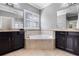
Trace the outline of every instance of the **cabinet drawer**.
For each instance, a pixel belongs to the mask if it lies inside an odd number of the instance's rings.
[[[67,36],[67,32],[60,32],[62,31],[58,32],[58,30],[55,35],[57,37],[61,37],[59,36],[63,37]]]
[[[79,32],[69,32],[68,35],[70,35],[71,37],[71,35],[75,36],[79,36]]]
[[[67,32],[60,31],[56,31],[57,34],[67,34]]]

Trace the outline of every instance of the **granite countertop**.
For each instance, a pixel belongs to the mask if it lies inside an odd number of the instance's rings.
[[[75,32],[79,32],[79,29],[48,29],[46,30],[42,30],[45,31],[64,31]]]
[[[20,30],[0,30],[0,32],[9,32],[18,31]]]
[[[79,32],[79,29],[55,29],[52,31],[64,31],[75,32]]]

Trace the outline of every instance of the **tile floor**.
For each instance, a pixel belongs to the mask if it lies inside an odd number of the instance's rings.
[[[12,52],[9,53],[2,56],[74,56],[76,55],[63,51],[58,49],[50,50],[40,50],[28,49],[22,49]]]

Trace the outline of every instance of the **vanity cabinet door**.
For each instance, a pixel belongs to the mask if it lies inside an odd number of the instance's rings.
[[[79,33],[77,32],[69,32],[67,38],[67,45],[66,50],[76,53],[76,52],[79,53]]]
[[[25,41],[24,38],[26,37],[24,36],[24,31],[21,31],[19,32],[19,39],[20,39],[19,42],[21,42],[19,43],[20,44],[20,48],[24,48],[24,45],[26,45],[24,44]],[[21,44],[20,43],[21,43]]]
[[[65,49],[66,43],[65,45],[66,41],[66,35],[65,37],[66,33],[64,32],[56,32],[56,48]]]
[[[13,31],[15,32],[11,31],[13,32],[0,32],[0,55],[4,54],[8,52],[22,48],[24,48],[24,31],[20,32],[22,31]]]
[[[76,39],[74,41],[74,53],[78,55],[79,55],[79,36],[75,37]]]
[[[67,37],[67,41],[66,45],[67,43],[66,50],[73,52],[74,50],[74,43],[75,45],[74,40],[77,39],[73,36],[69,36]]]
[[[18,41],[20,40],[19,35],[18,33],[20,32],[12,32],[12,41],[11,39],[12,43],[11,45],[12,49],[12,50],[20,48],[19,47],[19,45],[22,44]],[[19,43],[20,43],[20,44],[19,44]]]
[[[13,49],[25,48],[24,47],[24,32],[20,32],[22,31],[18,32],[13,32],[13,34],[12,38],[13,36],[12,40],[14,48]]]
[[[60,38],[56,38],[56,47],[59,48],[64,49],[65,47],[65,46],[64,42],[65,44],[64,37],[58,37]]]
[[[10,47],[10,43],[9,32],[8,34],[4,32],[0,32],[0,54],[3,54],[9,51]]]

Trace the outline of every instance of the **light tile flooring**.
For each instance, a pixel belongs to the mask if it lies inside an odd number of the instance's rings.
[[[9,53],[2,56],[76,56],[72,54],[64,51],[62,50],[57,49],[51,50],[40,50],[28,49],[22,49],[12,52]]]

